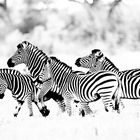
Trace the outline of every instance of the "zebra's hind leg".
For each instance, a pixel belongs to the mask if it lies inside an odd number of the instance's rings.
[[[15,108],[14,118],[15,116],[16,118],[20,110],[22,105],[23,105],[24,101],[21,101],[17,100],[18,104]]]
[[[111,108],[112,111],[115,110],[113,103],[113,101],[110,96],[104,96],[106,97],[102,97],[103,105],[104,103],[105,111],[108,112]]]
[[[81,114],[82,116],[89,115],[94,116],[94,114],[92,110],[90,108],[87,102],[80,102],[81,106],[80,112],[79,115]]]
[[[124,110],[125,106],[121,99],[120,100],[120,106],[122,110],[123,108]]]
[[[118,101],[119,100],[115,100],[115,110],[117,110],[117,113],[120,113],[120,106],[122,110],[124,107],[125,109],[125,107],[121,99]]]

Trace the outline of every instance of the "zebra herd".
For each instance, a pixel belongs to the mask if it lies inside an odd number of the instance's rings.
[[[4,98],[4,93],[6,89],[11,90],[13,97],[17,100],[18,104],[15,109],[16,109],[14,116],[17,116],[23,103],[27,99],[29,111],[29,115],[32,116],[33,114],[32,105],[32,101],[37,106],[41,114],[45,117],[49,115],[50,111],[47,107],[44,102],[48,100],[53,99],[58,105],[62,112],[67,112],[70,117],[72,113],[71,105],[75,98],[80,104],[79,114],[86,115],[95,115],[89,106],[89,102],[94,102],[101,99],[104,105],[106,111],[110,111],[115,110],[120,113],[120,105],[123,105],[121,98],[136,99],[140,98],[139,84],[140,76],[139,78],[140,69],[136,69],[124,71],[120,71],[100,50],[94,49],[90,55],[77,59],[75,63],[78,67],[82,67],[89,68],[89,72],[87,73],[75,71],[69,66],[65,63],[55,57],[49,57],[41,50],[37,47],[26,41],[24,41],[17,45],[17,50],[12,57],[8,58],[7,65],[10,67],[14,67],[19,64],[24,63],[27,67],[30,73],[29,75],[22,75],[19,71],[12,69],[0,69],[0,99]]]

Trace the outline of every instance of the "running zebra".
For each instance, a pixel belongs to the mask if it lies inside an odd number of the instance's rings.
[[[42,50],[38,49],[39,48],[26,41],[23,41],[23,42],[17,45],[17,50],[13,56],[9,59],[7,63],[9,67],[13,67],[19,64],[23,63],[27,66],[29,71],[33,77],[33,78],[37,80],[39,75],[41,71],[47,56],[46,55]],[[42,105],[44,100],[45,101],[46,101],[52,98],[52,99],[58,103],[58,105],[62,111],[63,112],[65,111],[65,107],[64,98],[58,93],[59,91],[59,89],[54,82],[52,86],[52,80],[50,79],[45,82],[44,82],[42,86],[43,88],[41,90],[41,94],[38,95],[42,95],[38,98],[40,98]],[[43,95],[43,100],[42,98]]]
[[[17,116],[19,112],[21,107],[26,99],[27,99],[28,106],[29,110],[29,116],[33,116],[32,104],[32,100],[35,103],[42,114],[43,116],[47,116],[48,115],[50,111],[45,108],[45,110],[39,106],[38,102],[35,101],[35,97],[37,92],[37,89],[32,78],[28,75],[22,75],[19,71],[10,69],[0,69],[0,99],[3,99],[4,95],[6,89],[8,89],[12,92],[12,96],[17,100],[18,104],[15,108],[15,112],[14,114],[15,118]]]
[[[106,57],[104,55],[100,50],[96,49],[94,51],[93,49],[91,54],[84,57],[78,58],[75,63],[76,65],[80,67],[89,68],[89,73],[93,71],[94,73],[95,71],[97,72],[101,70],[111,71],[117,74],[119,77],[121,81],[121,85],[122,93],[121,98],[128,99],[140,99],[140,69],[135,69],[123,71],[119,71],[119,69]]]
[[[95,101],[97,98],[97,93],[101,97],[105,107],[105,109],[107,112],[109,107],[111,107],[113,109],[114,105],[113,104],[112,99],[115,95],[115,99],[119,96],[118,93],[119,85],[120,85],[118,77],[113,72],[101,71],[95,74],[81,75],[79,75],[71,69],[73,68],[69,66],[63,62],[62,62],[55,57],[50,57],[50,73],[52,78],[56,84],[57,86],[58,84],[60,94],[63,96],[66,102],[66,109],[69,115],[71,115],[71,102],[75,95],[80,101],[80,103],[82,108],[86,114],[93,114],[92,110],[89,108],[88,104],[91,102]],[[44,66],[46,67],[42,68],[42,73],[44,73],[48,71],[44,68],[49,66]],[[45,76],[44,79],[45,81]]]

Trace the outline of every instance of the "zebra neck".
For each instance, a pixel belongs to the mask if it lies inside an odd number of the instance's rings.
[[[33,77],[34,78],[36,79],[41,71],[43,66],[44,66],[44,62],[46,59],[46,55],[43,53],[41,54],[40,50],[38,54],[38,50],[34,51],[33,50],[29,50],[28,52],[28,56],[27,60],[28,60],[26,64],[26,65],[28,68],[28,69]]]
[[[122,71],[121,73],[118,68],[106,57],[105,57],[104,61],[103,59],[101,70],[111,71],[115,73],[120,76],[122,75]]]
[[[56,61],[52,59],[52,64],[51,62],[50,67],[51,75],[53,80],[56,84],[61,89],[62,86],[63,88],[63,85],[67,83],[70,75],[72,71],[71,67],[68,66],[62,62],[61,64],[61,62],[56,60]]]

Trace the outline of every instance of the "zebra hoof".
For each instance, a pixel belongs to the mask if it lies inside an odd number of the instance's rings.
[[[84,116],[86,115],[84,110],[82,110],[84,109],[80,110],[79,115],[82,115],[82,117],[86,117]]]
[[[28,115],[31,117],[33,116],[33,113]]]
[[[50,110],[47,109],[47,107],[43,107],[40,111],[43,117],[44,116],[45,117],[49,115],[50,111]]]
[[[118,108],[117,113],[120,114],[120,110]]]
[[[17,117],[18,114],[16,114],[18,113],[14,114],[14,117]]]
[[[105,110],[106,112],[110,112],[109,111],[106,107]]]

